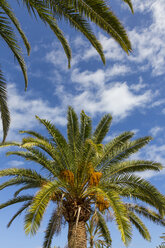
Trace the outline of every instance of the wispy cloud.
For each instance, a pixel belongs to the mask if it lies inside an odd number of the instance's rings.
[[[159,126],[154,126],[156,127],[151,128],[149,132],[150,132],[152,136],[155,136],[159,133],[164,130],[164,128]]]

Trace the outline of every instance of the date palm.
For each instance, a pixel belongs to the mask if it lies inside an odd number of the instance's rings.
[[[102,29],[109,35],[115,39],[127,54],[131,51],[131,45],[125,30],[122,24],[110,9],[104,0],[66,0],[68,1],[60,0],[18,0],[19,3],[23,2],[25,7],[27,7],[29,14],[33,14],[37,17],[38,16],[43,22],[49,26],[61,43],[64,49],[64,51],[68,59],[68,67],[70,67],[71,51],[69,44],[57,23],[58,20],[65,19],[73,27],[82,33],[90,42],[100,55],[104,64],[105,62],[104,53],[101,45],[92,30],[89,23],[93,22]],[[23,41],[27,50],[28,56],[30,53],[30,45],[26,36],[13,10],[10,5],[8,0],[0,0],[0,35],[7,44],[20,66],[24,76],[25,84],[25,89],[27,88],[28,80],[26,67],[23,56],[22,50],[17,39],[15,31],[13,27],[14,26],[22,38]],[[3,141],[5,140],[10,124],[10,115],[7,103],[6,86],[1,67],[0,69],[0,107],[3,126]],[[131,0],[122,0],[127,3],[133,12]]]
[[[0,177],[8,176],[13,178],[1,184],[0,189],[14,185],[20,185],[20,188],[14,193],[14,197],[8,201],[0,205],[0,209],[18,203],[24,203],[8,224],[9,227],[14,219],[25,210],[25,222],[24,227],[26,234],[35,234],[40,226],[44,214],[50,202],[52,202],[54,207],[47,227],[45,233],[43,248],[49,248],[54,234],[60,232],[62,224],[68,223],[68,248],[86,248],[87,243],[86,228],[86,223],[89,219],[91,215],[97,211],[99,216],[103,219],[105,211],[111,210],[121,235],[122,240],[126,245],[131,239],[131,221],[140,223],[135,216],[130,214],[135,208],[137,212],[146,214],[140,202],[143,202],[149,206],[155,208],[155,219],[163,219],[165,208],[165,198],[156,188],[147,181],[134,174],[136,172],[150,170],[160,171],[162,168],[161,164],[153,161],[137,160],[127,160],[129,156],[135,153],[150,141],[152,137],[145,137],[134,140],[130,140],[133,136],[133,132],[124,132],[106,144],[102,144],[104,138],[108,132],[112,118],[109,114],[105,115],[101,120],[92,134],[92,121],[82,110],[79,123],[78,118],[72,107],[68,107],[67,139],[63,136],[57,128],[47,120],[36,117],[46,128],[49,134],[48,139],[35,131],[22,131],[21,133],[30,135],[26,138],[23,138],[22,143],[7,143],[0,146],[17,146],[24,150],[10,151],[6,155],[16,155],[39,164],[42,169],[41,173],[33,169],[17,168],[5,169],[0,171]],[[36,189],[37,193],[22,195],[22,191],[30,190]],[[133,205],[132,200],[138,200],[139,204]],[[125,199],[130,199],[130,205],[126,205]]]

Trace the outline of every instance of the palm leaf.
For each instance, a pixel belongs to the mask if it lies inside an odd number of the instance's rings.
[[[103,140],[107,133],[108,133],[112,119],[112,117],[109,113],[109,116],[108,114],[106,115],[102,118],[100,122],[96,128],[96,130],[95,130],[93,135],[93,139],[96,144],[100,144]]]
[[[54,182],[50,182],[43,186],[40,191],[36,194],[28,211],[28,212],[25,217],[25,223],[24,228],[26,233],[29,234],[27,233],[35,234],[39,227],[45,211],[50,201],[51,195],[54,193],[58,186],[58,184],[55,180]]]
[[[9,4],[6,0],[1,0],[0,6],[3,10],[13,23],[15,26],[17,30],[21,36],[24,43],[26,47],[28,55],[30,54],[30,45],[25,34],[21,28],[20,24],[13,11]]]
[[[8,201],[4,203],[0,204],[0,209],[4,208],[8,206],[10,206],[14,204],[19,203],[26,201],[32,200],[33,198],[33,196],[27,195],[25,196],[13,197],[15,198],[11,199]]]
[[[10,124],[10,114],[7,103],[7,93],[5,80],[3,76],[1,69],[0,71],[0,107],[1,115],[3,130],[3,141],[1,142],[4,142],[6,138],[9,128]]]
[[[30,206],[31,202],[32,201],[29,201],[23,205],[15,214],[11,219],[7,225],[8,229],[9,228],[15,219],[17,217],[25,210]]]
[[[128,213],[130,220],[133,224],[137,228],[139,232],[143,237],[145,239],[149,241],[151,240],[151,238],[148,230],[144,224],[136,214],[130,211]]]
[[[5,13],[4,12],[0,12],[0,24],[1,28],[0,31],[0,35],[7,44],[11,50],[14,55],[14,56],[17,60],[22,70],[24,76],[25,82],[25,91],[27,88],[28,81],[26,68],[22,53],[20,46],[19,46],[16,38],[12,28],[11,28],[9,20],[5,17],[4,16]]]
[[[48,224],[47,228],[46,228],[44,241],[43,248],[50,248],[51,246],[52,241],[54,234],[58,234],[61,230],[62,220],[62,208],[60,209],[58,208],[54,210]]]

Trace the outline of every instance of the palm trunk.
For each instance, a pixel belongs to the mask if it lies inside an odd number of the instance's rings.
[[[68,248],[87,248],[87,241],[86,230],[85,221],[79,221],[76,227],[76,222],[69,222],[68,239]]]

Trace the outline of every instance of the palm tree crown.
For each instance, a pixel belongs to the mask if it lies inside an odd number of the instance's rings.
[[[54,208],[46,229],[43,247],[49,248],[54,234],[60,232],[62,223],[68,223],[69,227],[68,234],[68,244],[69,248],[78,247],[86,248],[86,223],[94,213],[105,227],[104,213],[110,210],[113,214],[114,219],[120,231],[123,242],[127,244],[131,237],[131,224],[135,225],[143,236],[149,240],[150,238],[148,231],[144,224],[137,215],[142,215],[156,223],[164,225],[163,217],[165,209],[165,198],[156,188],[147,181],[134,174],[134,172],[149,170],[159,171],[163,167],[159,163],[151,161],[139,160],[126,160],[132,155],[148,143],[152,137],[145,137],[134,140],[130,140],[133,136],[133,132],[124,132],[109,142],[105,145],[101,144],[109,129],[112,118],[109,114],[105,115],[101,120],[92,134],[92,127],[91,120],[82,110],[79,123],[78,118],[73,108],[69,107],[68,110],[67,139],[65,139],[58,129],[47,120],[36,117],[46,128],[49,134],[49,138],[44,137],[39,133],[32,131],[20,131],[31,136],[22,139],[22,143],[6,143],[1,146],[17,146],[24,149],[21,151],[11,151],[6,154],[9,155],[13,154],[39,164],[43,170],[39,173],[33,169],[17,168],[5,169],[0,171],[0,176],[10,176],[13,178],[0,185],[0,189],[13,185],[22,185],[14,194],[14,198],[0,205],[1,209],[7,206],[17,203],[23,203],[23,205],[13,217],[7,226],[9,226],[18,215],[26,209],[24,230],[27,234],[35,234],[40,226],[44,214],[50,201],[54,203]],[[38,190],[35,194],[29,195],[21,195],[19,194],[29,189],[34,189]],[[155,208],[155,211],[147,209],[139,202],[143,202]],[[138,204],[135,199],[139,199]],[[132,203],[134,199],[136,203]]]
[[[78,1],[69,0],[65,1],[61,0],[18,0],[18,2],[23,2],[29,13],[39,17],[45,24],[47,24],[54,33],[62,45],[68,60],[68,67],[70,67],[71,55],[71,50],[67,40],[58,25],[57,21],[63,19],[70,23],[70,25],[81,32],[90,42],[99,54],[104,64],[105,62],[104,53],[101,45],[92,30],[89,23],[93,22],[102,29],[109,35],[115,39],[125,52],[129,53],[131,50],[131,44],[123,26],[107,5],[104,0],[76,0]],[[20,35],[26,48],[28,55],[30,54],[30,45],[26,36],[12,8],[7,0],[0,0],[0,35],[7,44],[20,66],[24,76],[25,84],[25,89],[27,88],[28,80],[26,67],[21,48],[15,33],[14,26]],[[7,104],[6,86],[1,67],[0,70],[0,107],[3,126],[3,131],[4,135],[3,140],[4,141],[7,135],[10,123],[10,116]],[[127,3],[133,12],[131,0],[122,0]]]

